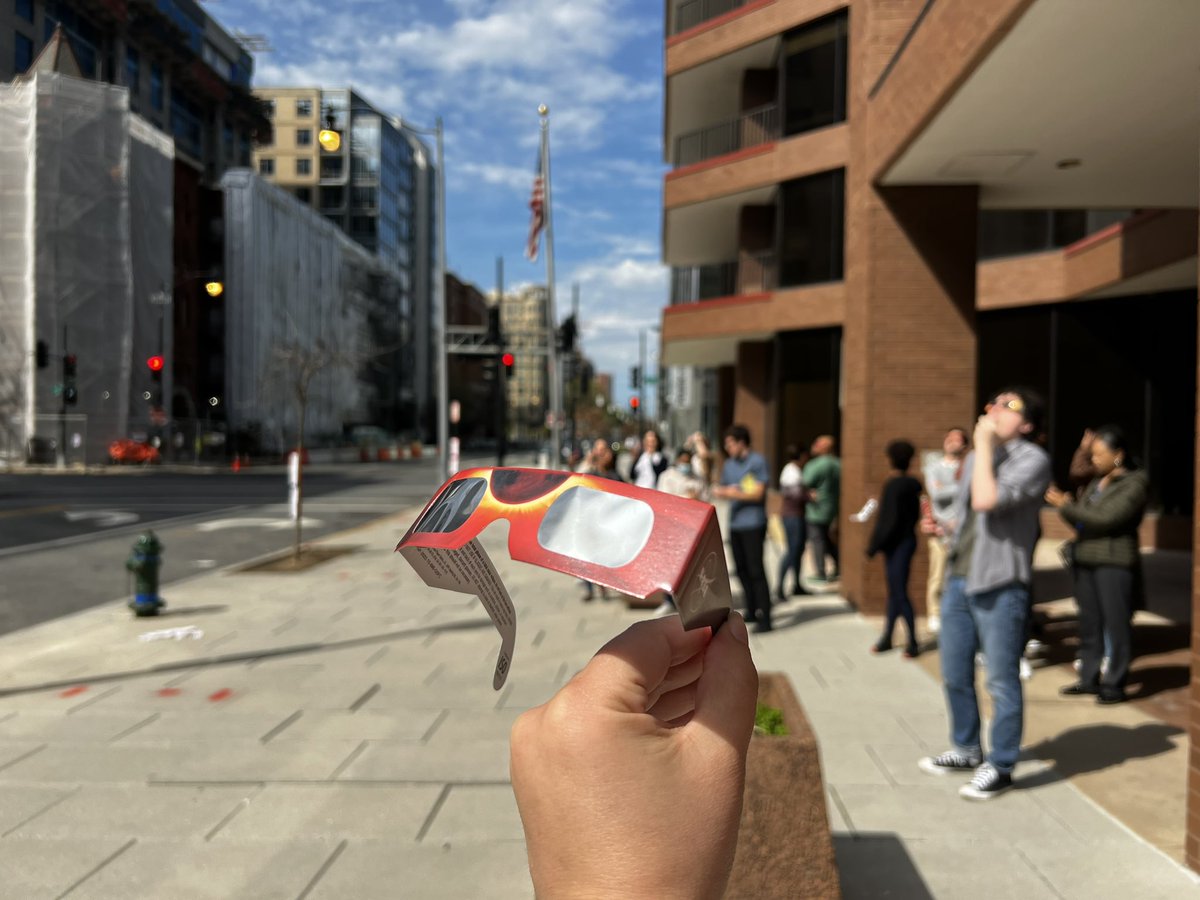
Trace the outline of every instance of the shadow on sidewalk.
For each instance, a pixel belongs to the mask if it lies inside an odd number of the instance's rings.
[[[492,628],[490,617],[419,627],[336,641],[311,643],[253,650],[214,656],[173,661],[139,669],[77,676],[70,679],[0,689],[0,698],[65,688],[83,684],[96,684],[120,681],[165,673],[274,658],[331,651],[442,632]]]
[[[852,609],[847,606],[819,606],[806,606],[802,604],[785,612],[780,611],[772,613],[773,628],[777,629],[794,627],[828,617],[851,615]]]
[[[894,897],[909,900],[932,900],[932,895],[898,835],[890,833],[857,833],[853,835],[835,834],[833,840],[841,884],[842,895],[844,899]]]
[[[1129,760],[1156,756],[1176,749],[1170,739],[1185,734],[1183,729],[1163,723],[1147,723],[1131,728],[1105,723],[1075,728],[1022,750],[1022,760],[1054,761],[1052,768],[1020,779],[1019,786],[1024,789],[1043,786],[1083,774],[1101,771]]]
[[[169,606],[159,612],[158,617],[207,615],[223,613],[229,610],[228,605],[214,604],[209,605],[173,608]]]

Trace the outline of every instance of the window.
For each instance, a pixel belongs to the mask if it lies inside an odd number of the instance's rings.
[[[33,0],[15,0],[15,12],[18,17],[30,23],[34,22],[34,11]]]
[[[273,99],[261,100],[264,106],[264,111],[266,116],[273,119],[276,113],[276,101]]]
[[[312,130],[307,128],[303,129],[297,129],[295,133],[295,142],[296,146],[311,146],[312,142]]]
[[[320,205],[323,210],[341,209],[345,203],[345,195],[344,188],[340,186],[320,188]]]
[[[838,170],[788,182],[781,186],[779,214],[780,218],[779,267],[781,287],[785,287],[837,280],[843,278],[843,214],[844,170]]]
[[[163,109],[164,100],[163,89],[163,72],[161,66],[156,63],[152,63],[150,74],[150,88],[151,104],[154,109],[159,110]]]
[[[370,186],[362,186],[354,185],[351,191],[351,202],[354,207],[358,209],[375,209],[378,205],[378,189]]]
[[[791,32],[785,37],[783,58],[784,110],[784,135],[793,135],[846,120],[847,17],[842,13]]]
[[[312,189],[309,187],[299,187],[295,189],[295,195],[298,200],[307,204],[311,204],[312,198]]]
[[[311,167],[311,160],[304,158],[295,160],[295,173],[298,175],[310,175],[312,170]]]
[[[340,156],[321,156],[320,176],[323,178],[337,178],[342,176],[344,171],[344,159]]]
[[[259,173],[263,175],[273,175],[275,172],[275,160],[272,158],[261,158],[259,161]]]
[[[376,220],[373,216],[353,215],[351,218],[351,231],[356,235],[371,236],[375,236],[377,227]]]
[[[131,47],[126,49],[125,72],[125,85],[134,96],[139,92],[140,82],[140,58],[137,50]]]
[[[305,99],[296,101],[296,116],[299,118],[304,118],[311,117],[312,113],[312,104],[311,100]]]
[[[25,73],[33,62],[33,43],[31,39],[24,35],[18,32],[15,36],[14,71],[21,74]]]

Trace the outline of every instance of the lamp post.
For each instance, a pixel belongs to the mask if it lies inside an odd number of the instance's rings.
[[[443,120],[439,115],[432,129],[414,126],[402,120],[396,120],[401,128],[419,135],[433,135],[436,140],[437,192],[436,205],[439,233],[437,276],[434,289],[436,298],[434,317],[437,363],[437,429],[439,480],[443,482],[449,477],[449,399],[446,330],[445,278],[446,264],[445,176],[444,157]]]

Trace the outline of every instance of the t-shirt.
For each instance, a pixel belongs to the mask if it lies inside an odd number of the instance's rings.
[[[764,457],[760,454],[751,451],[742,459],[730,458],[725,461],[722,469],[720,483],[725,486],[736,486],[745,490],[749,479],[758,484],[765,485],[768,481],[768,471]],[[732,502],[729,523],[730,530],[745,530],[766,527],[765,502],[765,491],[763,498],[755,502],[736,500]]]
[[[635,485],[645,488],[656,488],[659,474],[668,466],[662,453],[657,451],[653,453],[641,453],[635,463],[632,470],[631,480]]]
[[[804,484],[801,467],[795,462],[788,462],[784,467],[780,475],[779,484],[782,500],[781,514],[784,518],[802,516],[805,505],[804,494]]]
[[[803,479],[808,491],[816,493],[816,499],[808,502],[805,511],[806,520],[811,523],[821,525],[828,525],[837,518],[840,498],[840,459],[830,454],[826,454],[817,457],[809,462],[803,470]]]

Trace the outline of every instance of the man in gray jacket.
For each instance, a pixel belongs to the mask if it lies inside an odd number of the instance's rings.
[[[931,774],[975,773],[959,794],[966,798],[984,800],[997,796],[1012,787],[1011,773],[1018,759],[1023,725],[1023,699],[1019,667],[1026,636],[1033,549],[1039,533],[1039,512],[1051,475],[1049,455],[1030,440],[1041,426],[1043,403],[1038,395],[1025,387],[1000,391],[979,419],[974,430],[974,452],[967,457],[949,531],[951,535],[947,579],[942,597],[940,646],[942,671],[951,723],[952,750],[920,760],[920,768]],[[980,739],[980,717],[975,689],[975,654],[982,649],[986,661],[988,690],[994,706],[989,757],[984,761]]]

